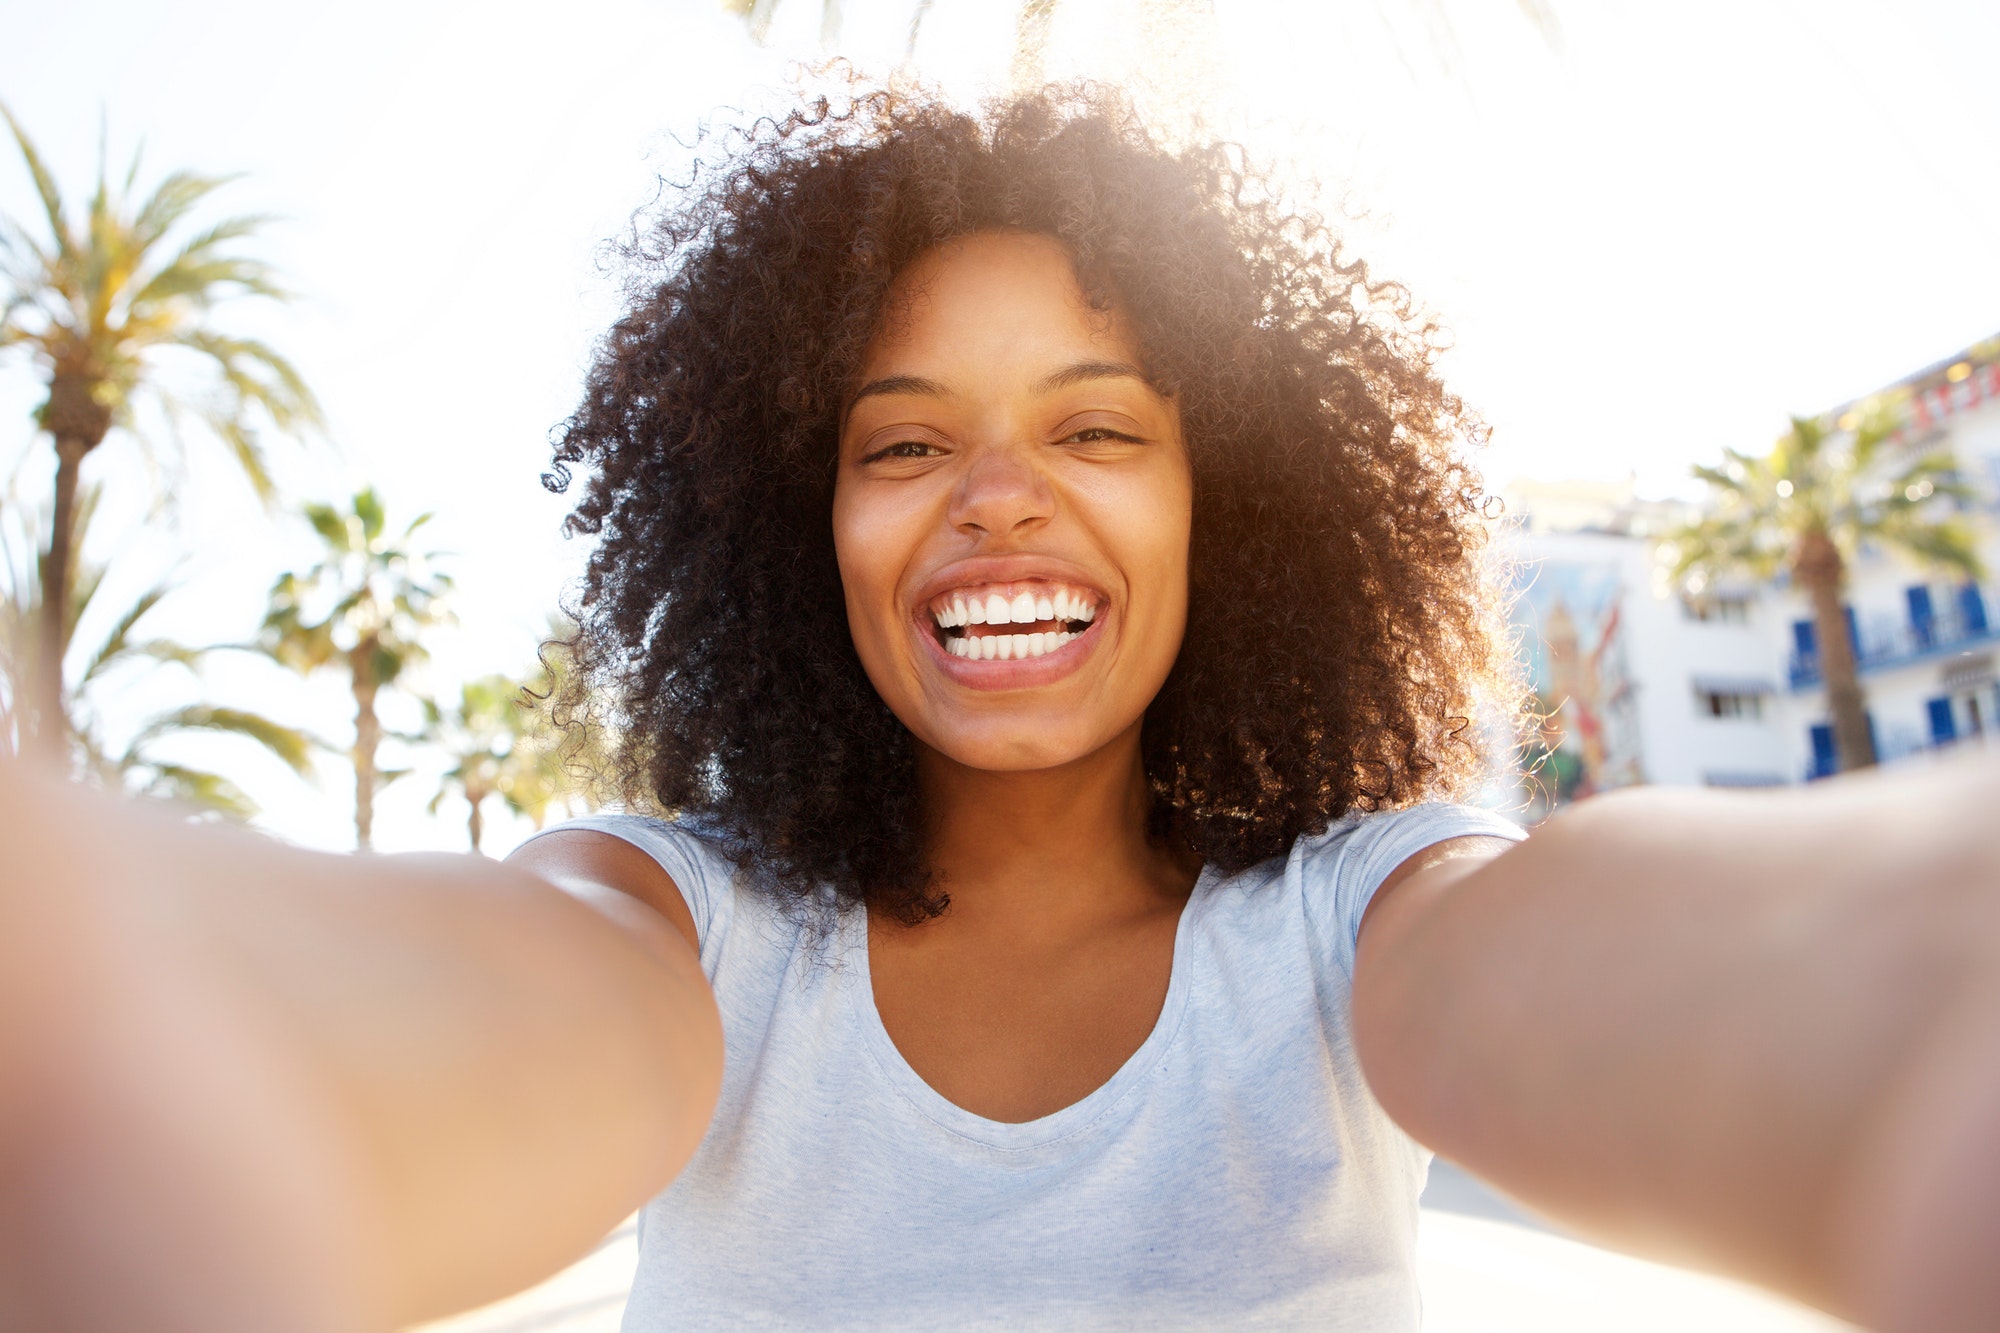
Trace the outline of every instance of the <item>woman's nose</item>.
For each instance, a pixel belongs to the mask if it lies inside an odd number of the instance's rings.
[[[1047,478],[1022,446],[1006,445],[981,448],[973,454],[953,494],[949,520],[955,528],[1001,537],[1046,522],[1054,513],[1054,494]]]

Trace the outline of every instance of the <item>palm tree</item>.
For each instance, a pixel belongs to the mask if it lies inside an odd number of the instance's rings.
[[[53,441],[57,463],[48,547],[41,562],[43,630],[31,718],[43,752],[65,758],[67,727],[60,647],[68,619],[76,496],[82,464],[115,425],[133,428],[136,401],[148,395],[163,408],[175,435],[190,417],[204,424],[228,449],[251,484],[267,501],[273,488],[257,429],[260,421],[285,432],[317,423],[317,405],[292,364],[258,339],[229,334],[211,320],[217,308],[235,296],[288,300],[267,264],[234,251],[234,244],[254,235],[269,219],[238,215],[198,229],[188,226],[197,207],[230,179],[177,170],[165,176],[142,201],[132,200],[140,165],[136,154],[122,184],[114,189],[100,155],[96,186],[81,219],[73,222],[51,172],[11,110],[0,106],[40,198],[44,233],[0,215],[0,352],[19,345],[30,352],[48,388],[35,420]],[[186,397],[172,388],[176,359],[206,372],[201,392]]]
[[[469,806],[468,833],[472,850],[481,850],[484,800],[497,795],[508,809],[541,827],[552,812],[591,808],[608,757],[601,726],[564,727],[555,721],[546,705],[560,695],[571,661],[567,645],[574,638],[575,624],[561,615],[552,617],[537,667],[524,681],[496,673],[462,685],[459,702],[448,710],[427,699],[426,739],[442,747],[452,762],[429,806],[433,814],[454,792],[463,796]]]
[[[348,754],[354,768],[356,843],[364,851],[371,846],[375,794],[405,772],[382,772],[377,753],[385,734],[376,708],[381,691],[395,686],[408,669],[428,656],[423,636],[449,618],[442,600],[452,585],[449,576],[431,568],[436,554],[411,550],[410,540],[432,515],[424,513],[393,537],[388,532],[383,505],[372,487],[358,492],[346,510],[319,503],[306,506],[304,515],[325,546],[324,557],[305,573],[287,572],[276,581],[256,648],[280,664],[305,676],[328,668],[345,674],[354,703],[354,736]]]
[[[301,776],[310,773],[313,742],[304,733],[247,710],[197,703],[170,709],[146,720],[121,748],[111,743],[99,703],[100,692],[129,687],[136,673],[168,665],[195,671],[210,649],[191,647],[164,637],[143,637],[142,626],[175,588],[170,578],[143,590],[95,640],[77,633],[101,603],[107,567],[79,559],[70,566],[69,616],[58,654],[65,666],[66,692],[85,775],[108,789],[170,800],[194,809],[245,820],[257,813],[257,804],[228,777],[159,754],[158,742],[193,732],[233,735],[255,742]],[[47,626],[41,612],[42,581],[27,550],[39,545],[30,535],[19,542],[11,524],[0,536],[0,657],[0,752],[19,752],[26,737],[19,705],[42,660],[39,641]],[[96,509],[98,489],[85,487],[72,514],[79,541]]]
[[[458,702],[448,710],[426,700],[427,738],[442,748],[453,765],[443,774],[429,808],[434,815],[450,795],[461,794],[468,806],[467,830],[470,849],[481,851],[485,801],[497,796],[508,810],[530,819],[538,829],[570,788],[555,739],[544,734],[526,684],[500,673],[463,683]]]
[[[517,697],[521,686],[503,674],[495,674],[462,683],[459,702],[449,710],[426,698],[426,738],[442,749],[453,764],[443,775],[428,808],[433,815],[453,792],[461,793],[469,806],[467,828],[470,850],[480,852],[483,834],[485,801],[498,793],[506,799],[508,765],[521,738]]]
[[[1820,674],[1825,682],[1839,766],[1844,771],[1873,765],[1876,757],[1857,669],[1856,648],[1842,598],[1849,566],[1863,543],[1900,552],[1923,564],[1971,578],[1982,577],[1971,527],[1948,501],[1970,498],[1948,451],[1909,453],[1896,448],[1895,420],[1879,406],[1833,430],[1820,419],[1796,417],[1768,454],[1758,457],[1727,449],[1722,467],[1697,466],[1693,474],[1710,487],[1709,512],[1662,538],[1661,557],[1694,590],[1731,575],[1762,581],[1789,574],[1811,605]]]

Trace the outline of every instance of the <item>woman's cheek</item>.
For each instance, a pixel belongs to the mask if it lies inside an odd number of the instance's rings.
[[[899,575],[912,551],[905,530],[910,523],[901,506],[885,504],[865,485],[837,489],[834,510],[834,540],[850,634],[865,671],[879,694],[892,699],[912,666],[906,661],[907,635],[903,634],[896,596]]]

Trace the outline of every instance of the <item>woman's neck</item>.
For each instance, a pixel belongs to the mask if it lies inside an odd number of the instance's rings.
[[[1061,933],[1185,900],[1200,864],[1191,854],[1148,840],[1147,823],[1151,802],[1136,725],[1100,750],[1058,768],[1015,773],[971,769],[919,744],[918,775],[926,813],[928,856],[953,904],[947,917],[964,926],[991,925]]]

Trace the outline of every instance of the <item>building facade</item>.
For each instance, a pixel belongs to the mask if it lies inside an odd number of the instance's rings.
[[[1530,820],[1568,799],[1638,782],[1718,786],[1772,786],[1811,780],[1835,771],[1835,753],[1811,616],[1803,594],[1785,582],[1688,590],[1669,585],[1654,556],[1654,540],[1686,515],[1686,507],[1637,500],[1630,486],[1521,482],[1506,497],[1517,523],[1508,541],[1522,592],[1516,610],[1525,659],[1547,721],[1526,759],[1522,801]],[[1902,425],[1891,446],[1912,456],[1946,448],[1975,497],[1967,504],[1980,535],[1984,581],[1954,580],[1887,550],[1863,549],[1850,570],[1848,614],[1879,757],[1890,764],[1985,741],[2000,729],[2000,337],[1828,414],[1847,429],[1865,405],[1888,405]]]

